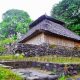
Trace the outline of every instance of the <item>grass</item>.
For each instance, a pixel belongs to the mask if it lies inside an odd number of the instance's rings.
[[[80,78],[80,74],[77,75],[69,77],[75,80],[77,80],[77,78]]]
[[[79,77],[80,79],[80,74],[76,75],[70,76],[63,76],[58,79],[61,80],[68,80],[66,79],[77,80]]]
[[[33,61],[42,62],[46,62],[57,63],[70,64],[75,64],[73,63],[78,64],[80,63],[80,58],[76,57],[64,57],[58,56],[60,57],[52,56],[44,56],[40,57],[30,57],[26,59],[29,61]]]
[[[41,56],[37,57],[39,56],[35,57],[25,57],[22,55],[17,56],[13,55],[6,55],[4,56],[0,56],[0,61],[13,61],[11,60],[19,61],[23,61],[24,60],[29,61],[33,61],[42,62],[46,62],[57,63],[70,64],[79,64],[80,62],[80,58],[78,57],[65,57],[57,56],[59,57],[55,56]]]
[[[14,55],[4,55],[0,56],[0,61],[4,61],[17,60],[23,60],[27,58],[23,57],[23,55],[16,56]]]
[[[19,76],[13,73],[11,70],[3,68],[4,67],[0,67],[0,80],[22,80],[24,79]]]

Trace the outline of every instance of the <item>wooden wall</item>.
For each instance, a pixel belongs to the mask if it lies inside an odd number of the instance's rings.
[[[75,45],[75,47],[80,47],[80,42],[76,42]]]
[[[28,44],[32,44],[39,45],[45,42],[44,39],[44,34],[42,33],[38,35],[29,40],[24,43]]]
[[[70,47],[74,47],[75,46],[75,42],[74,41],[63,38],[57,37],[55,36],[45,35],[45,41],[50,44],[58,45]]]
[[[62,38],[55,36],[46,35],[43,33],[42,33],[38,35],[29,40],[24,43],[28,44],[32,44],[39,45],[44,43],[48,43],[52,45],[59,45],[69,47],[80,47],[80,43],[79,42],[75,42],[75,41],[63,38]]]

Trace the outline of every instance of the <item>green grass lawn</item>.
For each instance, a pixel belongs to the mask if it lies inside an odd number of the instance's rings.
[[[11,70],[3,68],[4,67],[0,67],[0,80],[23,80],[21,77],[13,73]]]
[[[0,60],[3,61],[3,60],[6,61],[4,60],[9,61],[9,60],[13,61],[11,60],[20,61],[22,60],[31,61],[43,62],[47,62],[58,63],[71,64],[79,64],[80,62],[80,58],[78,57],[65,57],[57,56],[59,57],[55,56],[49,56],[51,55],[47,56],[41,56],[37,57],[39,56],[35,57],[25,57],[21,55],[18,56],[18,57],[14,55],[7,55],[3,56],[0,56]]]

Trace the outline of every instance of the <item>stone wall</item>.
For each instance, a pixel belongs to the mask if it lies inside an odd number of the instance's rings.
[[[38,68],[42,70],[52,71],[52,73],[57,74],[59,75],[63,73],[71,75],[79,74],[77,73],[80,72],[80,64],[64,64],[50,63],[39,62],[25,61],[7,61],[9,62],[5,61],[4,62],[0,62],[0,64],[3,64],[8,66],[12,66],[14,68]]]
[[[13,46],[15,47],[11,50],[13,50],[13,52],[18,53],[24,53],[27,57],[30,56],[38,56],[51,55],[55,55],[68,56],[75,56],[78,57],[76,56],[80,57],[80,50],[75,49],[77,48],[71,49],[73,48],[67,48],[59,46],[55,47],[54,45],[54,48],[49,45],[43,45],[45,46],[40,45],[36,45],[26,44],[17,44]]]

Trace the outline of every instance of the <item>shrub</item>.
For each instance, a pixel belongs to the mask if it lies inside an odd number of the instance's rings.
[[[23,80],[21,77],[13,73],[11,70],[3,68],[4,67],[0,67],[0,80]]]
[[[51,48],[56,48],[57,47],[54,43],[53,45],[48,46]]]

